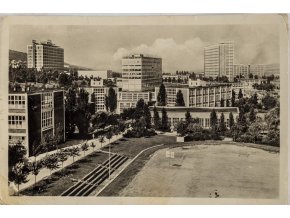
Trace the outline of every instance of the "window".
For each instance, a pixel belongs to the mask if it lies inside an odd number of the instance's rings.
[[[47,129],[51,128],[52,126],[52,121],[53,111],[44,111],[46,112],[42,112],[42,128]]]
[[[25,116],[13,115],[9,115],[8,118],[8,127],[14,129],[18,129],[25,128]]]
[[[21,109],[25,108],[25,96],[19,95],[21,96],[15,95],[10,95],[9,94],[8,99],[9,108]]]

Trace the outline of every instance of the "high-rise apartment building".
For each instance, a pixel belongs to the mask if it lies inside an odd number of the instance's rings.
[[[47,40],[46,42],[36,42],[36,40],[32,40],[32,45],[28,45],[27,48],[27,64],[28,68],[36,68],[39,72],[42,68],[47,69],[63,69],[64,67],[64,49],[60,47],[53,44],[51,40]]]
[[[205,76],[207,77],[211,77],[215,78],[218,76],[226,76],[228,77],[230,81],[232,81],[234,77],[233,73],[234,57],[234,46],[233,42],[224,42],[222,43],[215,44],[205,47],[204,50],[204,68]]]
[[[134,55],[127,56],[122,59],[122,89],[125,91],[153,91],[155,87],[160,85],[162,81],[162,59],[153,57],[146,56],[142,54]]]

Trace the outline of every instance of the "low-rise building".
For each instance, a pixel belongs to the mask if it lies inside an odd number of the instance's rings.
[[[181,121],[185,121],[185,115],[187,111],[189,112],[192,118],[198,118],[199,122],[200,125],[204,128],[210,128],[210,115],[214,108],[214,111],[215,109],[217,115],[218,121],[219,122],[221,114],[223,112],[224,116],[226,127],[229,127],[229,114],[232,113],[235,120],[239,113],[239,111],[238,107],[217,107],[213,108],[209,107],[168,107],[156,106],[157,112],[159,113],[159,117],[162,117],[162,111],[164,107],[167,113],[169,123],[171,127],[172,130],[175,125]],[[154,116],[154,107],[152,106],[151,105],[150,109],[152,120]]]
[[[226,101],[231,99],[231,94],[232,88],[231,84],[222,84],[216,83],[218,84],[209,84],[205,86],[188,87],[182,86],[165,86],[166,90],[167,98],[167,106],[171,106],[171,107],[175,106],[176,102],[176,95],[179,90],[182,92],[185,104],[185,107],[216,107],[221,106],[221,102],[224,101],[224,105],[226,105]],[[155,95],[154,99],[158,99],[157,98],[159,91],[159,87],[155,87]]]
[[[151,92],[147,92],[127,91],[119,91],[117,95],[117,113],[122,113],[124,109],[131,108],[135,107],[137,103],[140,99],[143,99],[145,103],[146,103],[150,102],[152,98],[152,94]]]
[[[112,71],[110,70],[78,70],[78,74],[79,78],[81,76],[91,78],[91,77],[96,78],[108,79],[109,78],[112,76]]]
[[[9,144],[20,142],[28,149],[28,156],[33,156],[35,146],[39,146],[43,139],[45,139],[46,135],[54,136],[56,132],[62,136],[65,141],[65,117],[64,94],[63,90],[53,91],[25,92],[12,92],[8,94],[8,130]]]

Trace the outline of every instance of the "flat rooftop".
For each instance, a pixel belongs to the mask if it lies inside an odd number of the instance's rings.
[[[239,113],[239,111],[238,107],[177,107],[173,106],[173,107],[168,106],[162,107],[164,106],[156,106],[157,111],[162,111],[163,108],[165,108],[167,112],[187,112],[185,111],[194,112],[210,112],[214,109],[217,112],[226,112]],[[153,110],[154,108],[154,106],[150,106],[150,110]]]

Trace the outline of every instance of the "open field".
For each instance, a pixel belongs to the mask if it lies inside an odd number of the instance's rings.
[[[175,158],[171,160],[169,166],[169,159],[165,157],[166,149],[158,150],[136,176],[124,187],[114,194],[121,196],[166,197],[215,197],[215,191],[219,197],[232,198],[273,198],[278,197],[279,189],[279,153],[271,152],[245,146],[238,146],[234,144],[220,142],[215,145],[204,145],[200,144],[192,146],[188,145],[197,143],[183,143],[188,146],[186,148],[174,148],[170,150],[175,152]],[[101,195],[111,194],[108,186]]]

